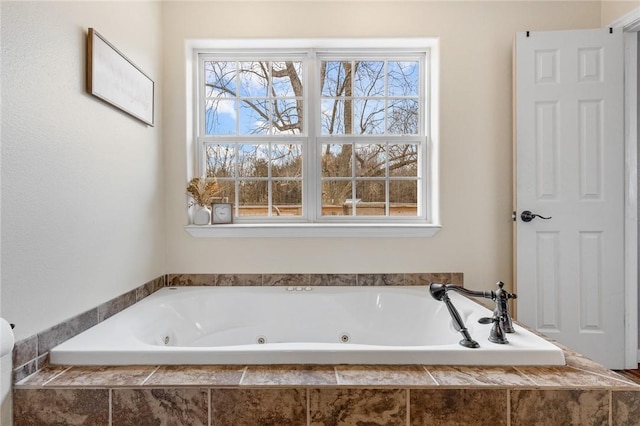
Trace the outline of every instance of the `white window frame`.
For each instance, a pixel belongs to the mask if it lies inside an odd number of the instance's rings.
[[[374,217],[358,216],[356,221],[348,217],[329,217],[320,215],[321,202],[314,191],[308,190],[308,185],[317,185],[320,181],[320,168],[303,167],[303,203],[307,206],[306,217],[287,217],[286,220],[245,219],[229,225],[186,225],[185,230],[191,235],[198,238],[219,237],[431,237],[441,229],[439,213],[438,156],[438,99],[439,63],[438,38],[397,39],[292,39],[192,40],[186,42],[187,82],[187,169],[195,176],[202,174],[204,168],[202,146],[198,139],[199,111],[198,81],[200,81],[199,54],[214,51],[244,51],[253,49],[258,57],[263,49],[313,50],[315,54],[321,55],[327,51],[341,50],[347,52],[346,45],[355,52],[372,49],[372,56],[383,54],[388,57],[395,52],[426,52],[427,57],[420,73],[426,73],[427,89],[423,105],[424,111],[420,125],[429,130],[420,146],[420,161],[426,161],[422,166],[422,181],[419,185],[425,185],[427,190],[419,190],[428,198],[419,201],[419,216],[410,218],[396,217]],[[318,143],[320,131],[315,121],[308,118],[318,115],[317,106],[309,102],[304,111],[305,134],[300,137],[287,135],[286,139],[307,139],[309,144],[304,151],[303,165],[318,161],[322,144]],[[317,78],[306,76],[305,90],[318,90],[307,83],[317,84]],[[368,136],[362,140],[370,143],[372,137]],[[317,73],[314,68],[306,68],[312,73]]]

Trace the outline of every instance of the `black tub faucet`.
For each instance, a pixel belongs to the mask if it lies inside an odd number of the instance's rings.
[[[444,302],[452,319],[454,328],[463,335],[463,339],[458,343],[461,345],[468,348],[479,348],[480,346],[476,341],[472,339],[459,313],[447,295],[447,289],[443,284],[431,283],[430,286],[430,291],[433,298],[440,301]]]
[[[509,343],[504,333],[514,333],[514,329],[508,305],[508,299],[517,299],[517,295],[507,292],[504,288],[504,282],[498,282],[498,290],[494,291],[472,291],[459,286],[449,284],[431,283],[429,287],[431,295],[437,300],[444,301],[452,316],[454,323],[461,321],[460,317],[446,294],[447,291],[452,290],[467,296],[486,298],[493,300],[496,304],[492,318],[485,318],[481,319],[481,323],[494,323],[489,337],[489,341],[500,344],[504,344]],[[462,325],[466,332],[466,327]]]
[[[504,291],[504,283],[500,281],[497,284],[499,289],[494,292],[492,290],[493,295],[492,299],[496,304],[494,312],[494,316],[499,318],[506,333],[515,333],[508,305],[508,299],[516,299],[518,295]]]

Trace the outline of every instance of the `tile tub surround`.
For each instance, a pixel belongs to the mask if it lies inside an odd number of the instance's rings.
[[[16,342],[13,352],[13,370],[14,382],[19,381],[47,365],[49,350],[62,342],[71,338],[137,302],[165,286],[167,276],[161,276],[142,285],[126,293],[52,327],[34,335]]]
[[[406,365],[402,366],[349,365],[323,366],[300,365],[256,366],[140,366],[106,367],[48,366],[14,386],[14,424],[124,425],[169,424],[194,425],[413,425],[529,425],[533,424],[640,425],[640,386],[569,350],[565,353],[568,365],[564,367],[487,367]]]
[[[48,364],[48,354],[50,349],[137,302],[165,286],[265,286],[310,285],[315,286],[348,285],[363,286],[386,285],[424,285],[434,282],[463,285],[463,273],[409,273],[363,274],[350,273],[346,274],[167,274],[144,284],[99,306],[16,343],[13,353],[14,383],[19,381],[41,369]]]
[[[367,274],[348,273],[344,274],[167,274],[167,286],[298,286],[345,286],[352,285],[356,286],[413,285],[427,285],[432,282],[463,285],[463,273],[401,273]]]

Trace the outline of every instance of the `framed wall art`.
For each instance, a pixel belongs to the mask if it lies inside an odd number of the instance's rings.
[[[154,126],[154,81],[94,29],[90,27],[88,31],[87,54],[87,89],[88,93],[118,108],[139,120],[151,126]]]

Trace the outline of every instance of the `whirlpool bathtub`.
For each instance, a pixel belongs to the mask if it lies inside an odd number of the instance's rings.
[[[398,364],[493,365],[564,365],[564,357],[561,349],[514,323],[515,333],[507,334],[509,344],[497,344],[487,341],[491,325],[481,324],[477,320],[491,315],[491,311],[460,295],[450,292],[449,296],[463,319],[472,337],[481,345],[478,349],[466,348],[458,344],[462,337],[454,328],[445,304],[432,299],[426,286],[359,287],[314,286],[310,287],[170,287],[162,289],[132,306],[52,349],[50,353],[50,363],[73,365],[194,364]]]

